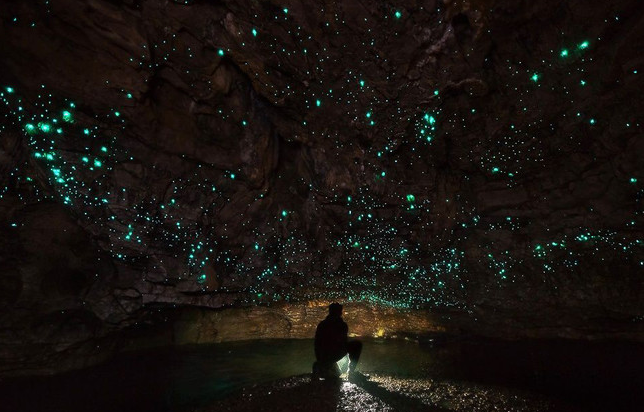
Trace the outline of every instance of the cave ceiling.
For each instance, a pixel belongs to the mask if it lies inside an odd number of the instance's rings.
[[[644,269],[642,123],[644,11],[638,1],[396,1],[175,1],[3,1],[0,5],[0,82],[2,262],[7,278],[4,297],[8,304],[57,296],[59,308],[87,307],[100,318],[118,322],[149,303],[216,307],[316,299],[356,300],[401,308],[541,307],[554,304],[600,306],[632,316],[639,311]]]

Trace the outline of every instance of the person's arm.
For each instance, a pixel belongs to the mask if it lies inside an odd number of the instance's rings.
[[[315,352],[316,359],[320,359],[321,354],[320,349],[321,341],[320,324],[316,329],[316,331],[314,341],[314,354]]]

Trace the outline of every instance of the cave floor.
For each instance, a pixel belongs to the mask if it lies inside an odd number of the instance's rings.
[[[84,369],[51,376],[13,378],[0,381],[0,409],[15,411],[115,412],[120,411],[154,412],[275,411],[515,411],[520,412],[553,411],[642,411],[643,400],[640,386],[644,379],[644,352],[642,344],[575,342],[509,342],[485,341],[420,343],[402,340],[365,340],[359,370],[365,374],[349,382],[344,375],[340,381],[311,381],[310,369],[313,359],[312,340],[264,340],[146,350],[121,354],[100,365]]]
[[[344,379],[334,382],[312,381],[308,375],[303,375],[247,388],[234,395],[203,408],[199,408],[197,412],[234,411],[244,412],[259,411],[361,412],[452,411],[578,411],[575,407],[562,402],[553,401],[545,397],[522,391],[515,391],[500,387],[488,387],[469,383],[443,382],[431,379],[405,378],[389,376],[381,374],[371,374],[363,378],[350,381]]]

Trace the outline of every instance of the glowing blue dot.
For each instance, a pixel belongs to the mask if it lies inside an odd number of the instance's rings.
[[[633,177],[630,178],[630,183],[634,183],[633,184],[637,182],[637,178]]]
[[[256,37],[258,32],[257,31],[254,27],[252,30],[252,34],[255,38]]]
[[[6,87],[6,89],[7,93],[11,93],[10,94],[14,92],[14,89],[11,87]]]
[[[321,102],[320,100],[316,100],[316,106],[319,107],[321,106]]]
[[[424,115],[424,120],[430,124],[430,125],[434,125],[436,122],[435,118],[431,115],[427,114]]]
[[[402,14],[400,11],[396,11],[395,13],[395,17],[398,19],[401,18]]]
[[[288,8],[283,8],[283,12],[286,14],[288,14],[288,10],[289,12]]]
[[[220,56],[224,56],[224,51],[223,49],[219,49],[218,51],[218,55]]]

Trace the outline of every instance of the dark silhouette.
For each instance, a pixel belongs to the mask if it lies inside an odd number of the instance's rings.
[[[338,303],[332,303],[329,307],[329,314],[323,321],[319,323],[316,330],[314,347],[315,351],[316,361],[313,365],[313,379],[323,378],[328,379],[337,379],[341,372],[337,364],[338,361],[348,354],[349,356],[349,378],[353,375],[362,350],[362,343],[358,341],[348,341],[348,327],[342,318],[342,313],[343,307]]]

